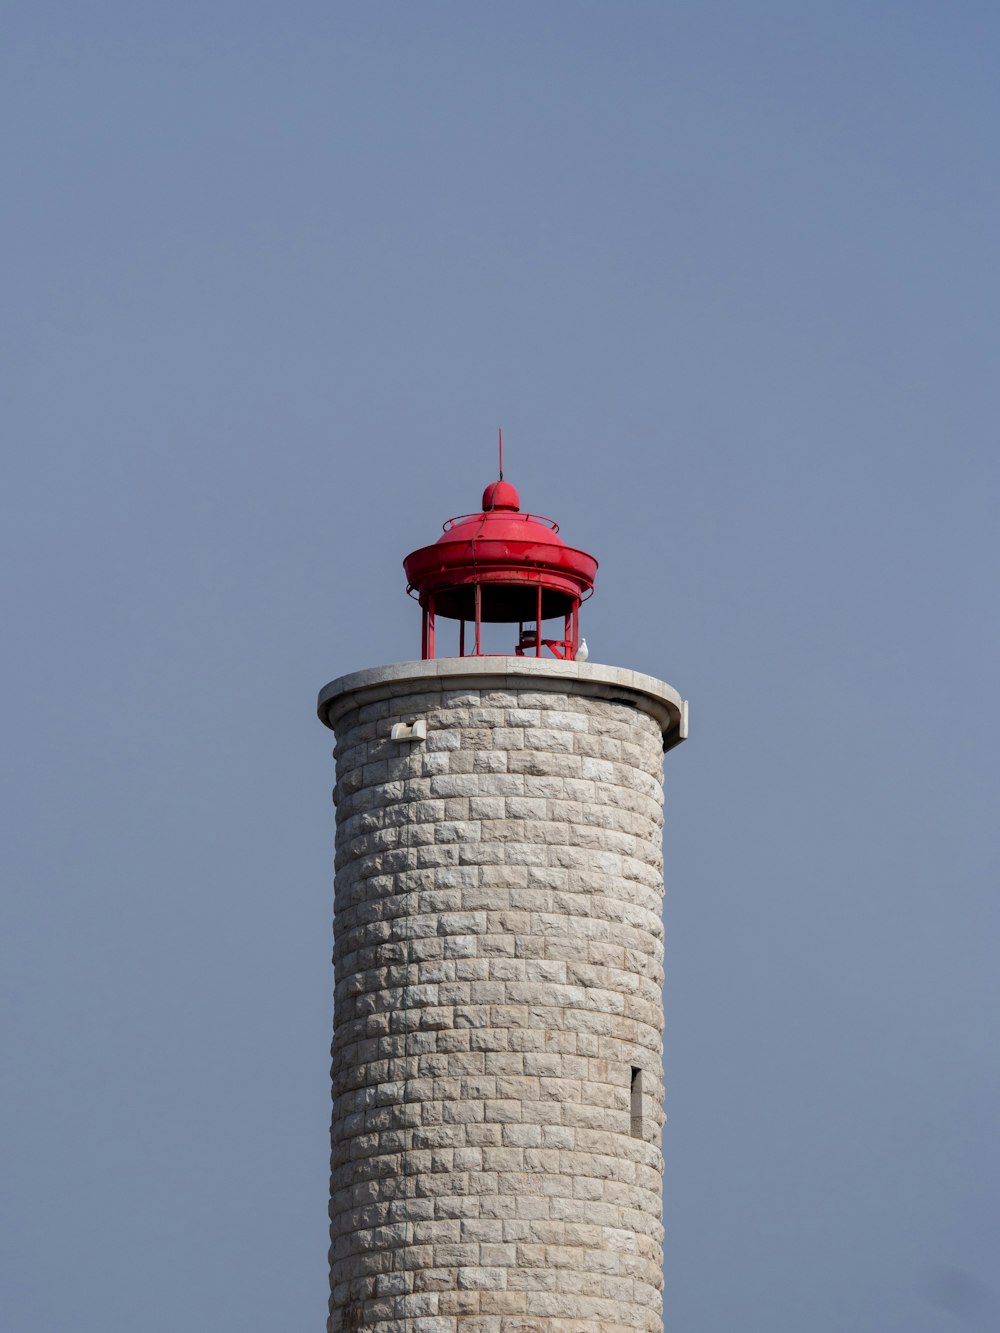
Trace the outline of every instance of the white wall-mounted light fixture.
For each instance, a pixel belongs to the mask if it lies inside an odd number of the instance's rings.
[[[425,720],[419,719],[410,724],[401,722],[393,725],[391,729],[390,739],[394,741],[410,741],[425,740],[427,733],[427,725]]]

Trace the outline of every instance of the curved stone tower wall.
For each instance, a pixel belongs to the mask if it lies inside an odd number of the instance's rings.
[[[630,672],[509,659],[483,667],[440,675],[431,662],[362,673],[324,690],[320,713],[337,734],[337,816],[331,1214],[331,1331],[355,1329],[531,1333],[620,1333],[662,1329],[662,762],[675,694],[657,681],[658,704]],[[425,722],[426,738],[393,741],[392,727]]]

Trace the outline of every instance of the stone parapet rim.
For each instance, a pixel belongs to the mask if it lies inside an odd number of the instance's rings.
[[[657,678],[621,667],[595,663],[581,663],[534,657],[492,656],[408,661],[363,669],[334,679],[320,691],[317,707],[319,719],[333,731],[340,716],[349,709],[391,698],[405,686],[408,693],[434,693],[465,688],[493,690],[523,689],[530,684],[541,691],[571,692],[599,699],[627,702],[653,718],[660,727],[665,752],[687,738],[687,704],[674,688]]]

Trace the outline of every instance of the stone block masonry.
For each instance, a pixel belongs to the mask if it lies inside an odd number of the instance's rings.
[[[422,1333],[661,1333],[662,1237],[662,769],[664,738],[676,737],[682,710],[677,694],[662,683],[618,669],[542,660],[482,658],[401,664],[334,681],[321,695],[321,717],[335,729],[337,832],[335,907],[330,1332],[357,1329]],[[426,738],[392,741],[393,725],[424,720]]]

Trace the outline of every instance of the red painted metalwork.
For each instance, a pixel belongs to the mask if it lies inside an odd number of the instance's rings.
[[[518,491],[502,477],[502,432],[499,438],[501,468],[500,479],[488,485],[482,496],[482,511],[447,520],[436,543],[412,552],[404,561],[409,593],[418,599],[423,612],[422,657],[433,658],[435,650],[435,615],[459,621],[459,654],[466,656],[465,621],[472,621],[475,626],[473,655],[482,655],[482,623],[511,623],[520,626],[514,654],[541,656],[546,649],[560,659],[574,660],[579,643],[579,605],[592,594],[598,561],[588,554],[566,545],[554,520],[521,511]],[[563,638],[544,638],[543,621],[557,617],[563,620]]]

